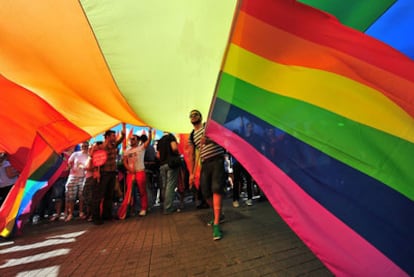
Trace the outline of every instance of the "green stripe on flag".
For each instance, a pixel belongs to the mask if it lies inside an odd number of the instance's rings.
[[[397,1],[395,0],[345,0],[300,0],[298,1],[336,16],[341,23],[357,30],[364,31],[373,23],[391,6]]]
[[[367,126],[361,124],[302,101],[272,93],[249,84],[226,73],[223,73],[217,95],[221,99],[256,116],[294,136],[334,158],[384,183],[405,195],[410,199],[414,200],[414,176],[411,172],[414,161],[414,144]]]

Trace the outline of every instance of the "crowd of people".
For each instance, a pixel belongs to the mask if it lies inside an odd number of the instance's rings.
[[[128,140],[128,147],[121,152],[119,147],[125,138],[124,130],[118,138],[115,131],[109,130],[104,133],[104,141],[96,141],[91,146],[87,140],[61,153],[66,168],[38,204],[31,220],[35,224],[42,219],[71,222],[75,217],[99,225],[106,221],[119,220],[134,216],[144,217],[155,207],[160,206],[163,214],[168,215],[178,212],[184,208],[184,196],[190,196],[197,209],[210,208],[214,217],[207,224],[212,226],[213,240],[219,240],[223,237],[220,225],[224,217],[222,209],[223,195],[233,197],[233,208],[239,208],[242,193],[247,195],[246,206],[253,206],[253,193],[259,194],[258,187],[246,169],[219,145],[205,135],[205,124],[199,111],[192,110],[189,116],[193,129],[189,137],[186,153],[187,160],[179,151],[177,138],[173,134],[165,132],[159,140],[152,140],[152,128],[148,128],[148,135],[132,135]],[[4,152],[0,157],[1,164],[0,179],[0,199],[3,199],[17,178],[18,172],[12,170]],[[251,123],[243,124],[240,131],[250,143],[259,143],[253,132]],[[229,196],[229,190],[233,193]]]

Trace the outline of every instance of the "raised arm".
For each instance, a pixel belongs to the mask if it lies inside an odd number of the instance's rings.
[[[144,148],[147,148],[150,144],[152,140],[152,134],[153,128],[151,127],[149,127],[148,134],[149,132],[148,137],[147,141],[144,143]]]
[[[121,136],[116,142],[116,144],[117,146],[122,143],[126,136],[125,130],[122,130],[121,132]]]

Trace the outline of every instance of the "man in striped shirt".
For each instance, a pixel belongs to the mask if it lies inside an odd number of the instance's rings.
[[[205,136],[205,127],[202,121],[202,114],[197,110],[192,110],[190,113],[190,119],[194,129],[190,136],[189,142],[190,172],[189,180],[192,184],[194,181],[196,166],[198,162],[195,157],[196,150],[200,151],[201,164],[200,185],[202,192],[208,203],[213,209],[214,218],[212,223],[213,229],[213,240],[219,240],[223,237],[219,225],[221,211],[222,197],[224,190],[225,179],[224,158],[225,150],[220,146]]]

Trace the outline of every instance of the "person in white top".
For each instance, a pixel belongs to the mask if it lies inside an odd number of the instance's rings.
[[[73,212],[76,200],[79,199],[79,215],[83,220],[85,217],[83,210],[83,189],[86,171],[86,168],[89,156],[88,153],[89,143],[86,141],[81,144],[81,150],[73,152],[69,158],[68,162],[68,166],[70,170],[69,176],[67,182],[65,186],[66,202],[66,206],[67,214],[65,221],[70,221],[73,217]]]
[[[149,133],[148,138],[144,143],[139,139],[137,135],[133,135],[130,139],[130,147],[125,152],[123,156],[123,163],[126,169],[127,173],[126,179],[127,187],[132,186],[132,183],[135,179],[139,191],[141,207],[140,209],[139,216],[145,216],[148,208],[148,198],[146,188],[146,179],[144,159],[146,149],[150,143],[152,139],[152,128],[150,128],[148,132]]]

